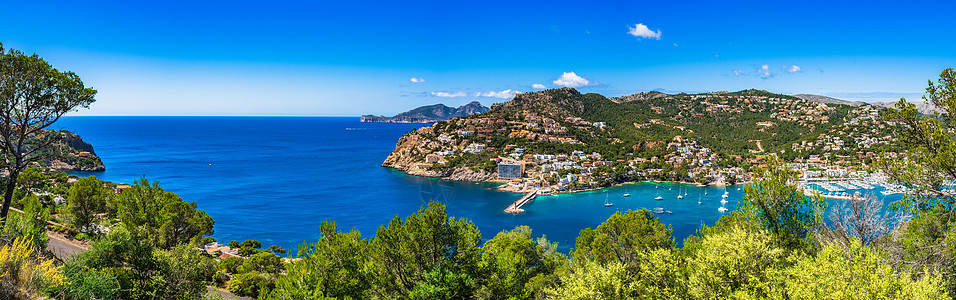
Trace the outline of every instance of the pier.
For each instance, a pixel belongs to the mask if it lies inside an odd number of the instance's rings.
[[[509,213],[521,213],[526,212],[521,207],[537,197],[538,191],[536,190],[528,194],[527,194],[520,199],[514,202],[505,209],[504,208],[504,212]]]

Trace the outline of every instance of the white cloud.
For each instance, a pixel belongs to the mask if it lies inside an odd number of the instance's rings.
[[[422,83],[426,80],[420,77],[413,77],[409,80],[413,83]]]
[[[440,97],[464,97],[468,94],[462,91],[457,91],[459,92],[433,92],[429,93],[433,96]]]
[[[573,72],[564,72],[559,78],[553,81],[553,84],[557,86],[569,87],[573,87],[573,88],[586,86],[590,84],[590,81],[577,75]]]
[[[757,75],[761,78],[765,79],[774,77],[773,76],[773,75],[769,69],[769,64],[765,64],[757,68]]]
[[[741,76],[745,75],[743,71],[739,69],[734,69],[736,70],[733,70],[734,75],[737,76]]]
[[[545,85],[537,83],[536,83],[532,85],[532,88],[537,89],[546,89],[547,87]]]
[[[802,72],[802,68],[796,65],[793,65],[789,66],[784,66],[784,69],[789,73],[795,73]]]
[[[477,92],[473,94],[476,97],[489,97],[507,99],[511,99],[517,94],[521,93],[521,92],[509,89],[498,92],[494,91],[484,92]]]
[[[655,32],[651,30],[645,25],[638,23],[632,27],[628,26],[628,34],[636,37],[643,38],[651,39],[651,38],[655,39],[660,40],[661,35],[661,31],[659,30]]]
[[[469,93],[463,91],[451,92],[430,92],[430,95],[436,97],[454,98],[463,97],[483,97],[494,98],[509,99],[513,98],[516,94],[520,94],[522,92],[509,89],[501,91],[475,92]]]

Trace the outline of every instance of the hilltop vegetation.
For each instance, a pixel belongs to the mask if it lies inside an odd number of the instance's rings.
[[[516,95],[513,100],[493,105],[488,113],[453,119],[411,132],[401,138],[383,166],[398,168],[415,175],[438,177],[456,180],[496,180],[496,162],[521,163],[530,185],[560,186],[561,170],[573,168],[583,187],[599,187],[617,182],[646,179],[726,183],[747,180],[751,167],[762,163],[763,155],[774,153],[789,161],[823,155],[843,158],[843,166],[869,171],[867,164],[880,151],[898,151],[892,134],[897,128],[895,123],[879,118],[881,108],[821,103],[760,90],[670,95],[657,92],[648,92],[610,99],[595,93],[583,94],[571,87]]]

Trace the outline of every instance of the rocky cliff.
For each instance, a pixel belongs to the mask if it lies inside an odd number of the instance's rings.
[[[106,169],[100,157],[97,156],[92,145],[84,141],[79,135],[65,130],[59,131],[48,130],[46,134],[55,134],[59,135],[59,140],[51,146],[51,151],[47,152],[49,158],[41,162],[41,165],[60,170],[83,171],[105,171]]]

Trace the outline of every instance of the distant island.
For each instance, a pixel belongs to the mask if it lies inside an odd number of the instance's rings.
[[[370,115],[365,115],[361,116],[361,122],[409,123],[430,123],[447,120],[458,117],[464,117],[489,112],[489,108],[476,101],[474,101],[457,108],[449,107],[443,104],[439,104],[424,106],[390,117]]]

